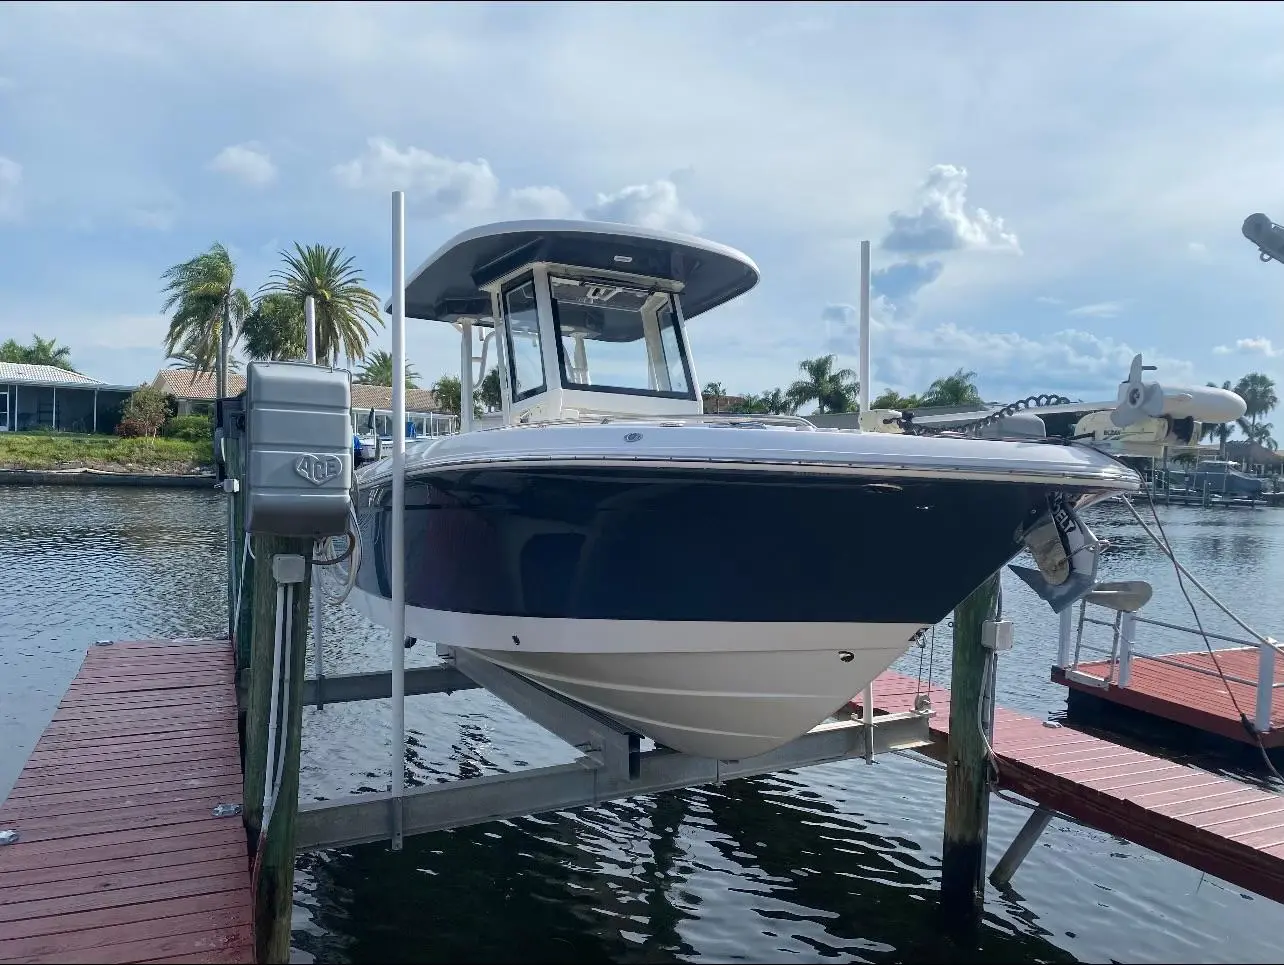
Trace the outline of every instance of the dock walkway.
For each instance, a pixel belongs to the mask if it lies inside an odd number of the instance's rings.
[[[1242,743],[1255,743],[1242,725],[1238,712],[1245,712],[1252,721],[1258,699],[1256,682],[1260,672],[1259,650],[1255,647],[1237,647],[1215,650],[1217,663],[1227,678],[1224,684],[1208,651],[1156,655],[1132,654],[1126,686],[1113,682],[1107,687],[1092,686],[1075,679],[1059,668],[1052,668],[1052,681],[1068,686],[1073,692]],[[1260,737],[1265,748],[1284,747],[1284,659],[1271,660],[1274,686],[1270,695],[1269,727]],[[1110,661],[1080,662],[1075,669],[1086,675],[1106,678],[1112,669]]]
[[[0,962],[253,962],[252,908],[244,826],[239,816],[215,817],[215,806],[242,802],[233,652],[226,640],[121,643],[92,647],[0,812],[0,828],[18,832],[17,843],[0,846]]]
[[[1050,810],[1054,810],[1268,898],[1284,903],[1284,796],[1115,744],[1069,727],[1048,725],[1045,721],[997,707],[993,743],[1001,786]],[[928,690],[915,679],[889,670],[874,681],[875,712],[902,712],[912,707],[916,694]],[[944,750],[949,726],[949,692],[933,686],[929,692],[935,712],[929,727],[939,752]]]

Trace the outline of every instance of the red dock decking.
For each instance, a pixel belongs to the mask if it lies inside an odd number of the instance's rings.
[[[1096,687],[1069,678],[1058,668],[1052,669],[1052,681],[1102,700],[1237,741],[1255,744],[1242,725],[1231,695],[1251,721],[1255,718],[1256,686],[1230,680],[1228,689],[1217,674],[1212,657],[1204,651],[1163,655],[1163,662],[1140,654],[1132,655],[1129,686]],[[1215,650],[1221,670],[1226,675],[1256,682],[1258,675],[1258,650],[1254,646]],[[1261,735],[1263,747],[1284,747],[1284,687],[1272,692],[1271,729]],[[1080,664],[1075,668],[1084,673],[1104,678],[1111,668],[1107,660]],[[1284,684],[1284,657],[1275,660],[1275,683]]]
[[[18,831],[18,842],[0,847],[0,962],[132,963],[158,961],[253,962],[252,909],[244,827],[240,816],[214,817],[215,805],[242,801],[233,653],[226,641],[193,642],[122,643],[92,648],[0,812],[0,828]]]
[[[1035,802],[1273,900],[1284,901],[1284,796],[1121,746],[1065,726],[1047,727],[1046,722],[999,707],[996,712],[993,744],[1002,786]],[[900,712],[912,709],[915,693],[927,689],[912,678],[889,671],[874,681],[875,711]],[[935,686],[929,691],[935,713],[930,722],[931,736],[943,746],[949,731],[949,691]]]

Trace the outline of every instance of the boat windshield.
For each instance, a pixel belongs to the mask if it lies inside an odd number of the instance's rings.
[[[677,315],[672,297],[668,292],[618,286],[613,283],[553,277],[550,282],[563,388],[690,399],[696,398],[678,330]]]

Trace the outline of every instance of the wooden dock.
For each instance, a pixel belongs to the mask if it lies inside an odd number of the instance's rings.
[[[1000,708],[996,710],[993,744],[1001,786],[1032,801],[1273,900],[1284,902],[1284,796],[1124,747],[1077,730]],[[890,671],[877,678],[874,687],[875,712],[902,712],[912,707],[916,694],[929,691],[912,678]],[[940,750],[944,749],[949,727],[949,691],[933,686],[929,692],[935,712],[930,731]]]
[[[18,832],[17,843],[0,846],[0,962],[253,962],[252,907],[245,832],[239,810],[227,817],[214,816],[217,805],[240,804],[242,791],[232,648],[225,640],[124,643],[92,647],[0,812],[0,828]]]
[[[1070,678],[1059,668],[1052,668],[1052,680],[1070,688],[1074,692],[1235,741],[1256,745],[1256,741],[1245,731],[1235,705],[1253,720],[1257,697],[1255,682],[1258,676],[1258,651],[1256,647],[1236,647],[1214,651],[1222,672],[1230,679],[1224,684],[1207,650],[1154,657],[1132,653],[1128,685],[1095,686]],[[1272,692],[1269,730],[1260,735],[1265,748],[1284,747],[1284,659],[1274,660],[1274,682],[1282,686]],[[1108,661],[1078,663],[1077,671],[1105,679],[1111,668]]]

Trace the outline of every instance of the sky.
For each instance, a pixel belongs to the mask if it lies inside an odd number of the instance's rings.
[[[697,233],[748,253],[764,276],[755,291],[691,322],[697,377],[742,393],[789,385],[801,359],[835,352],[841,365],[857,368],[860,241],[873,243],[872,388],[913,392],[959,367],[975,371],[983,397],[1001,402],[1048,391],[1091,400],[1112,398],[1136,352],[1169,384],[1217,382],[1261,370],[1284,383],[1284,264],[1261,264],[1240,225],[1254,211],[1284,219],[1284,6],[1263,4],[377,4],[0,4],[0,338],[57,337],[84,373],[115,384],[149,381],[164,363],[161,272],[221,241],[234,253],[240,284],[253,294],[295,242],[343,246],[382,301],[390,290],[390,192],[407,191],[407,264],[411,269],[453,234],[475,224],[524,217],[589,217]],[[408,322],[408,357],[426,381],[458,369],[458,335],[441,322]],[[386,327],[370,347],[391,348]]]

